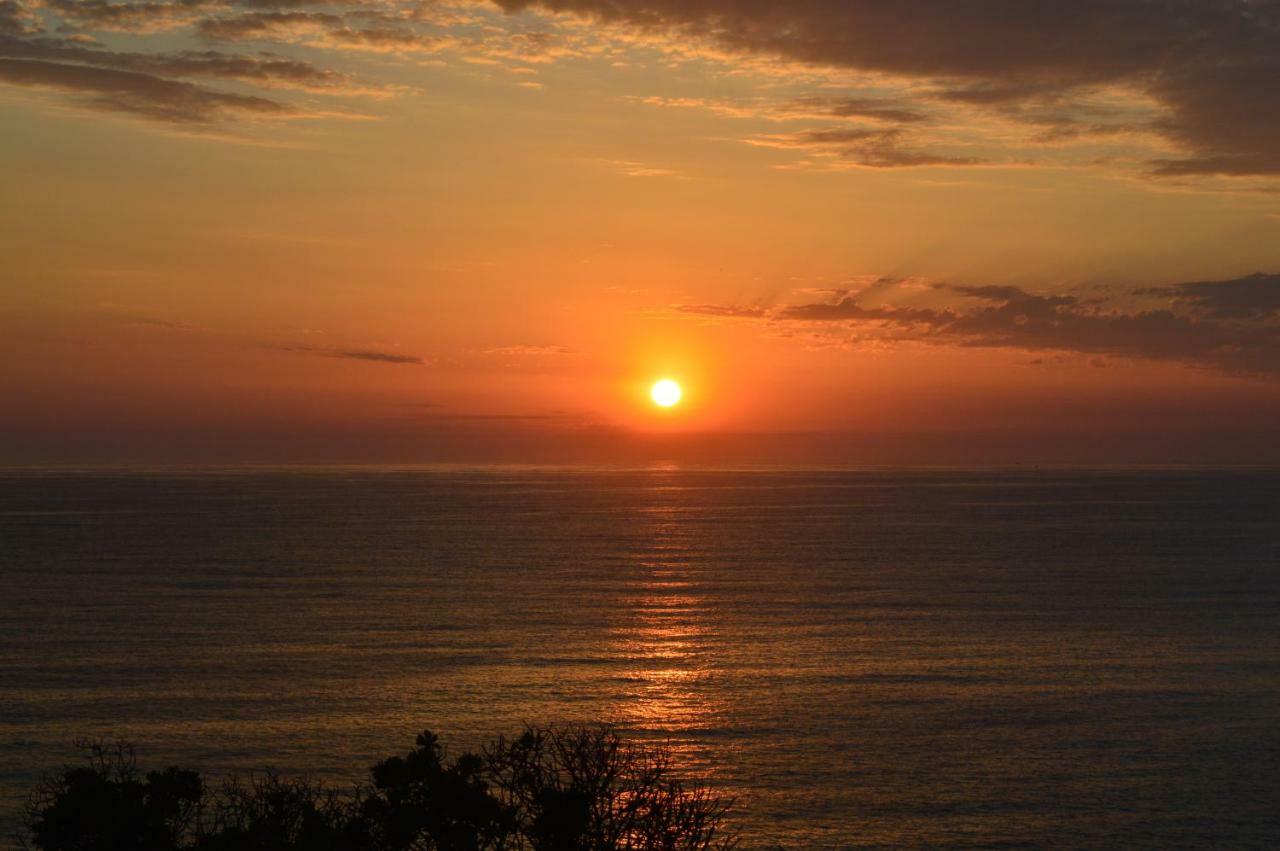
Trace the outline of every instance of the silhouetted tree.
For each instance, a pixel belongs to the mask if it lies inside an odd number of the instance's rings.
[[[139,777],[133,748],[125,744],[111,745],[82,741],[75,744],[85,753],[87,765],[69,768],[39,784],[28,802],[27,821],[34,846],[50,851],[171,851],[188,846],[194,837],[206,790],[197,772],[172,768]]]
[[[425,730],[416,740],[417,747],[402,757],[391,757],[372,768],[373,790],[364,797],[358,809],[358,817],[377,848],[389,851],[415,851],[419,849],[438,849],[442,851],[483,851],[518,847],[513,835],[517,821],[515,812],[493,797],[483,776],[485,765],[479,757],[466,753],[448,765],[436,736]]]
[[[480,752],[449,760],[435,735],[424,730],[409,753],[382,761],[372,768],[372,785],[343,795],[313,780],[290,778],[272,772],[229,781],[210,793],[197,772],[174,768],[140,777],[131,747],[80,743],[88,758],[86,766],[72,767],[38,785],[28,806],[26,843],[42,851],[728,851],[737,841],[725,825],[733,802],[701,786],[687,786],[674,776],[669,752],[625,742],[613,728],[602,726],[530,728],[514,739],[499,738]]]
[[[518,816],[520,833],[536,851],[609,851],[619,849],[643,851],[714,851],[732,848],[737,842],[724,826],[733,802],[701,786],[688,787],[675,777],[669,751],[625,742],[616,730],[606,725],[530,729],[514,740],[500,738],[484,751],[488,774],[499,798]]]
[[[352,830],[350,799],[307,778],[285,778],[272,770],[260,775],[250,775],[246,781],[234,778],[223,785],[219,795],[210,803],[210,823],[194,846],[200,851],[349,851],[362,847],[360,834]]]

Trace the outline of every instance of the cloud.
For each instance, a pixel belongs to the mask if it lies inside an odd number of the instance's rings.
[[[1280,275],[1257,274],[1227,281],[1185,283],[1166,288],[1133,290],[1123,298],[1083,301],[1071,295],[1041,295],[1007,285],[967,286],[940,283],[927,287],[935,303],[918,303],[922,290],[895,279],[882,279],[854,293],[836,293],[832,300],[789,305],[747,313],[734,306],[697,305],[676,307],[679,312],[761,319],[779,325],[803,323],[847,329],[865,338],[956,346],[1006,348],[1040,352],[1057,351],[1175,361],[1211,368],[1225,373],[1280,378],[1280,294]],[[1154,309],[1124,309],[1126,297],[1158,294],[1170,298],[1169,307]]]
[[[264,52],[252,54],[215,50],[191,41],[192,32],[171,34],[176,29],[197,27],[214,13],[232,8],[249,10],[244,15],[324,15],[275,11],[298,6],[334,5],[293,0],[168,0],[164,2],[106,2],[102,0],[0,0],[0,83],[64,93],[78,105],[191,127],[208,127],[248,118],[351,115],[315,104],[286,102],[274,96],[213,88],[196,80],[218,80],[270,90],[289,89],[324,95],[384,97],[397,91],[397,87],[360,84],[348,73],[320,66],[307,59]],[[344,18],[328,15],[335,23],[324,36],[371,44],[395,41],[397,36],[372,24],[358,31],[346,27]],[[132,42],[146,48],[162,42],[169,50],[111,50],[77,27],[144,37]],[[32,10],[37,6],[58,23],[50,30]],[[180,50],[184,37],[192,46]],[[163,41],[152,33],[164,32]]]
[[[240,334],[222,332],[208,327],[202,327],[190,322],[141,312],[128,306],[104,303],[97,314],[101,318],[111,322],[138,328],[155,329],[193,334],[206,340],[228,345],[282,352],[309,354],[330,358],[399,365],[428,365],[430,361],[421,357],[377,348],[331,345],[319,345],[297,342],[266,342],[252,339]],[[296,330],[292,333],[312,335],[325,333],[317,330]],[[437,407],[433,403],[419,402],[418,407]]]
[[[268,54],[249,55],[207,51],[184,51],[169,53],[118,52],[92,47],[67,39],[46,38],[23,40],[0,36],[0,57],[15,59],[30,59],[134,72],[165,78],[206,78],[242,81],[266,88],[293,88],[311,91],[338,93],[367,93],[369,89],[356,84],[349,75],[318,67],[310,62]]]
[[[21,86],[59,91],[73,95],[82,104],[96,108],[120,112],[173,123],[199,125],[210,124],[228,115],[280,116],[294,112],[294,108],[286,104],[261,97],[216,91],[187,82],[171,80],[146,73],[30,59],[0,58],[0,82]]]
[[[932,166],[967,166],[984,164],[984,160],[971,156],[960,156],[921,150],[907,131],[907,127],[926,123],[931,119],[924,112],[907,107],[902,100],[884,97],[805,97],[782,101],[727,102],[692,98],[649,97],[629,99],[646,105],[682,108],[698,108],[737,118],[758,118],[776,122],[786,122],[804,119],[858,120],[860,125],[815,128],[789,133],[759,134],[745,139],[746,143],[759,147],[807,150],[819,156],[837,159],[860,167],[885,168]]]
[[[371,349],[329,348],[303,345],[281,344],[269,347],[281,351],[317,354],[321,356],[379,363],[411,365],[426,365],[428,361],[420,357],[393,352]]]
[[[419,357],[373,350],[337,350],[325,353],[334,357],[395,364],[404,364],[423,365],[427,362]]]
[[[834,302],[804,304],[785,307],[777,315],[778,319],[825,322],[835,322],[855,320],[883,320],[902,325],[921,325],[930,326],[938,323],[942,315],[931,309],[900,307],[867,307],[860,304],[857,296],[846,296]]]
[[[0,38],[34,42],[44,29],[61,33],[61,50],[92,43],[92,32],[129,34],[132,54],[5,56],[135,72],[182,84],[196,77],[323,93],[374,94],[392,87],[358,86],[344,72],[336,54],[357,50],[421,60],[421,55],[450,52],[468,62],[522,68],[572,57],[626,65],[652,50],[669,57],[739,64],[733,70],[771,75],[763,96],[734,102],[694,97],[637,98],[646,103],[703,107],[719,114],[779,121],[814,120],[840,125],[749,139],[755,145],[806,150],[831,167],[889,168],[975,165],[991,159],[990,149],[1024,144],[1061,146],[1129,136],[1142,147],[1135,159],[1150,175],[1178,179],[1203,175],[1280,176],[1280,9],[1280,0],[979,0],[963,4],[949,0],[790,0],[784,4],[726,0],[505,0],[448,3],[390,0],[0,0]],[[240,42],[301,46],[309,53],[295,58],[226,56],[208,47]],[[190,122],[189,110],[143,109],[136,94],[123,111]],[[225,105],[223,119],[256,111]],[[1017,142],[1008,123],[1030,132]]]
[[[1081,0],[1069,4],[1056,0],[988,0],[966,3],[938,0],[888,4],[877,0],[792,0],[786,3],[742,3],[731,0],[496,0],[508,12],[532,8],[575,14],[610,24],[625,24],[672,38],[707,41],[742,54],[777,57],[795,62],[888,74],[935,84],[938,96],[981,106],[1055,102],[1068,106],[1075,95],[1108,87],[1129,88],[1157,101],[1165,113],[1151,128],[1184,149],[1186,156],[1152,162],[1153,173],[1164,175],[1213,174],[1247,175],[1280,174],[1280,46],[1280,4],[1272,0]]]
[[[934,166],[970,166],[983,164],[984,160],[967,156],[955,156],[917,150],[903,146],[905,135],[901,129],[836,128],[807,130],[795,133],[762,135],[747,139],[748,143],[757,146],[790,149],[809,149],[819,153],[840,158],[866,168],[892,168]]]
[[[574,355],[580,353],[575,350],[561,345],[514,345],[487,349],[482,353],[487,355],[514,356]]]
[[[16,0],[0,0],[0,36],[21,36],[37,34],[43,31],[43,25],[39,17],[32,11]]]
[[[201,330],[191,322],[171,320],[162,318],[135,314],[121,314],[118,319],[123,323],[135,326],[157,328],[180,331],[194,331]]]
[[[804,97],[792,100],[784,109],[788,112],[838,118],[861,118],[900,124],[916,123],[926,121],[928,117],[922,112],[904,105],[901,101],[860,97]]]
[[[459,413],[431,415],[431,419],[441,421],[491,422],[570,422],[584,419],[583,415],[560,412],[541,414],[463,414]]]
[[[652,95],[648,96],[625,96],[624,100],[649,106],[683,109],[704,109],[722,115],[738,118],[755,117],[762,114],[761,110],[750,105],[734,103],[728,101],[689,97],[670,97]]]
[[[623,160],[604,159],[599,161],[604,165],[610,166],[622,174],[629,177],[684,177],[681,173],[674,169],[646,164],[642,162]]]
[[[45,6],[69,22],[98,30],[150,33],[184,25],[196,19],[207,10],[222,5],[214,0],[165,0],[161,2],[108,2],[104,0],[44,0]]]
[[[381,52],[408,52],[438,49],[442,39],[432,35],[421,33],[406,25],[403,19],[367,10],[358,10],[347,14],[307,11],[254,11],[231,16],[204,18],[197,23],[196,32],[204,38],[223,41],[261,40],[318,42],[322,46],[353,48]]]
[[[673,309],[680,313],[694,315],[723,318],[742,318],[755,319],[764,318],[768,312],[766,308],[760,307],[746,307],[734,305],[699,304],[676,304]]]
[[[1184,283],[1172,287],[1143,289],[1139,293],[1144,294],[1169,296],[1201,315],[1215,319],[1262,320],[1280,318],[1280,275],[1257,273],[1246,277],[1225,281]]]

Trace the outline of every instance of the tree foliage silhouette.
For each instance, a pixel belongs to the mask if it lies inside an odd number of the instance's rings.
[[[275,772],[228,780],[212,790],[196,771],[173,767],[141,776],[130,746],[81,743],[86,761],[40,783],[29,801],[23,846],[44,851],[729,851],[738,841],[728,824],[733,801],[699,784],[688,785],[676,776],[669,751],[627,742],[609,725],[530,728],[513,738],[500,737],[481,750],[449,759],[435,734],[424,730],[408,753],[388,758],[371,768],[371,784],[342,793],[310,779],[288,777]]]
[[[125,744],[112,745],[83,741],[76,744],[86,755],[85,765],[69,768],[59,777],[43,781],[33,793],[28,806],[28,826],[35,848],[71,851],[90,849],[97,851],[132,851],[136,849],[175,849],[188,845],[195,836],[199,812],[206,795],[203,782],[197,772],[172,768],[140,777],[133,749]]]

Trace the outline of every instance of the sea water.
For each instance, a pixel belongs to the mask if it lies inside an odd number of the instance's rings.
[[[736,821],[752,845],[781,842],[795,849],[873,846],[1264,847],[1280,845],[1280,474],[1263,470],[705,470],[661,466],[635,470],[474,469],[13,472],[0,474],[0,824],[12,831],[31,782],[76,757],[71,741],[88,736],[133,742],[145,767],[183,763],[214,775],[275,765],[353,784],[374,761],[408,749],[416,732],[429,727],[456,753],[528,723],[605,720],[671,747],[682,770],[738,797]]]

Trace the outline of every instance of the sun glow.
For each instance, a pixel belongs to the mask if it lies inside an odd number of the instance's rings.
[[[655,404],[664,408],[669,408],[675,405],[680,401],[683,394],[680,386],[676,381],[669,379],[663,379],[656,382],[650,390],[650,397]]]

